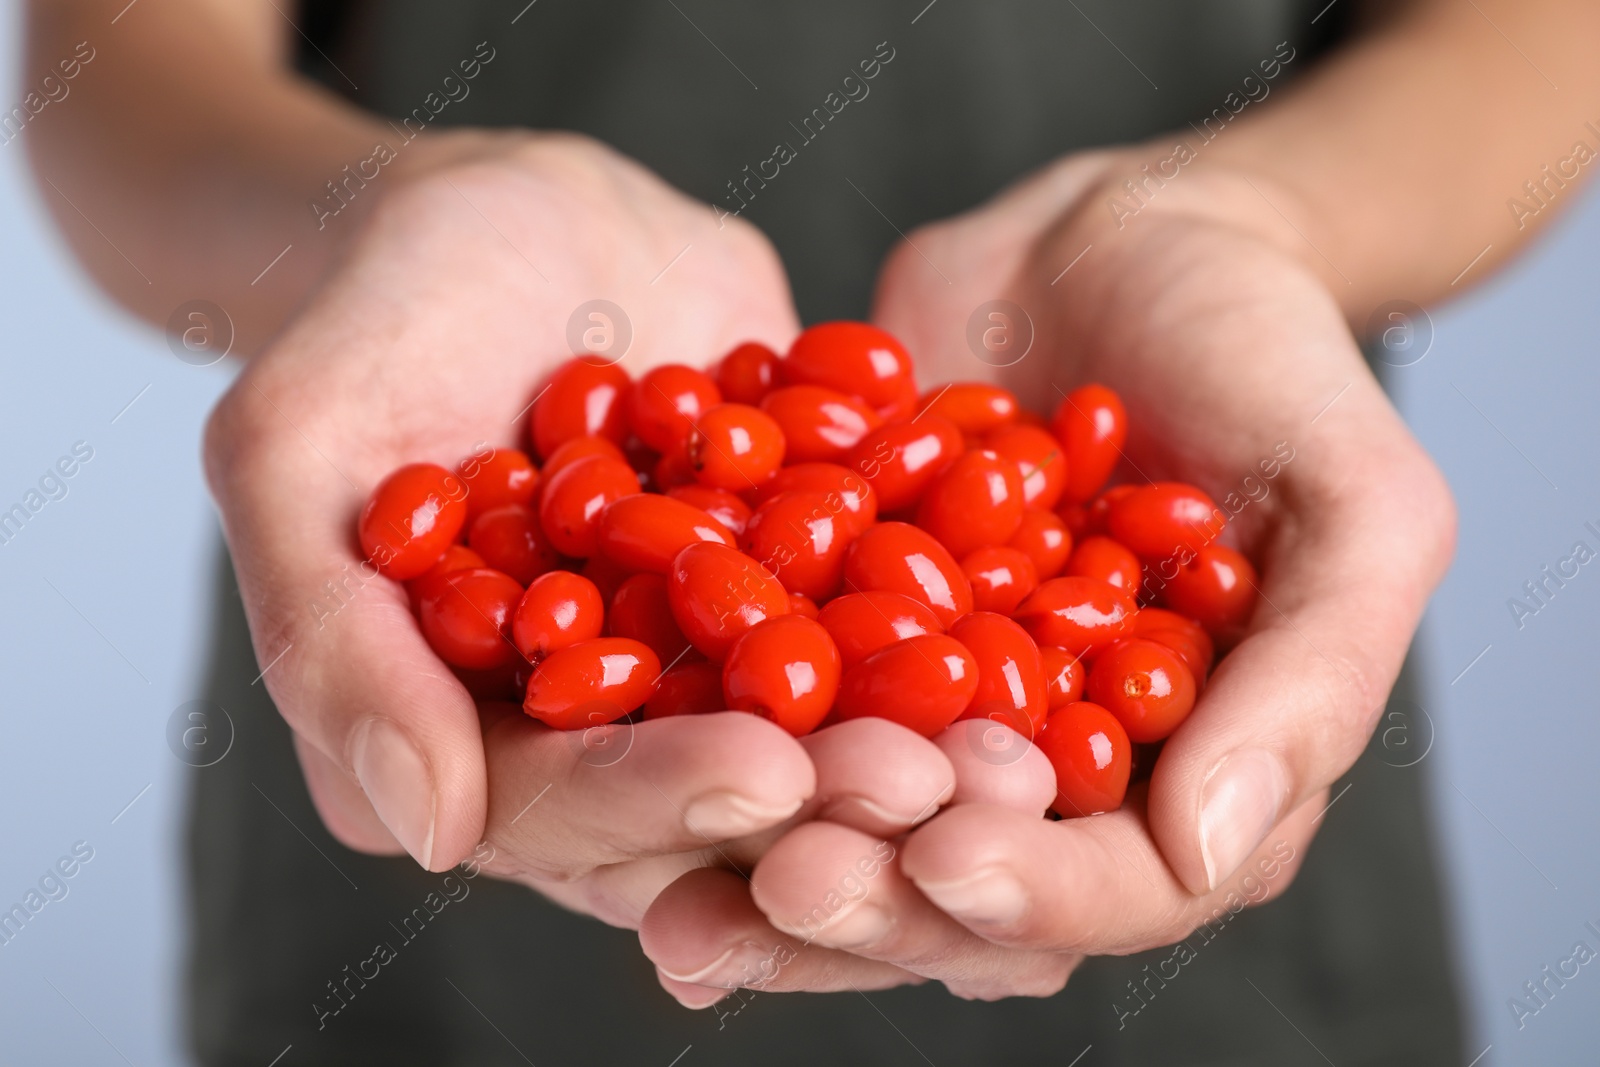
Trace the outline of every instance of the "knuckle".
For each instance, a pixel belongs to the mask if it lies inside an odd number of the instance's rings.
[[[1427,455],[1419,455],[1409,494],[1414,504],[1413,520],[1419,527],[1417,534],[1426,559],[1432,563],[1434,582],[1440,578],[1455,552],[1459,519],[1459,513],[1454,496],[1442,472]]]
[[[728,242],[730,258],[738,264],[759,269],[763,275],[782,277],[781,260],[771,240],[754,224],[742,218],[731,218],[723,221],[725,227],[724,236]]]
[[[219,400],[207,418],[203,431],[203,455],[205,476],[212,496],[220,501],[225,499],[227,489],[237,481],[237,472],[262,456],[274,452],[278,426],[272,418],[275,414],[251,385],[254,377],[247,370]]]
[[[902,285],[916,283],[929,284],[939,280],[924,259],[924,255],[936,262],[940,262],[940,255],[950,223],[929,223],[918,227],[891,248],[884,269],[884,277],[898,282]]]
[[[567,168],[592,174],[627,165],[627,157],[598,139],[573,131],[550,131],[522,139],[509,154],[514,160],[539,168]]]

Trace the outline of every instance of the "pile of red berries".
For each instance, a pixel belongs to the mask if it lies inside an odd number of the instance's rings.
[[[1079,816],[1118,808],[1133,772],[1188,715],[1214,661],[1216,643],[1234,640],[1255,606],[1255,570],[1241,554],[1215,542],[1226,517],[1201,490],[1175,482],[1104,487],[1120,457],[1128,426],[1121,400],[1105,386],[1086,384],[1067,395],[1048,424],[996,385],[962,381],[917,394],[909,354],[890,334],[864,323],[834,322],[804,330],[784,357],[753,342],[732,350],[709,374],[680,364],[656,367],[635,381],[617,365],[586,355],[556,369],[531,406],[531,443],[543,466],[518,449],[484,447],[452,470],[426,463],[400,467],[376,487],[359,520],[360,546],[382,573],[405,583],[427,641],[479,699],[519,699],[528,715],[558,729],[733,709],[764,715],[797,737],[834,721],[879,716],[931,737],[960,719],[995,719],[1034,741],[1057,769],[1057,814]]]

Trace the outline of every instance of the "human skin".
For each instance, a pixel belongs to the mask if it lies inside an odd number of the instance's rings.
[[[759,235],[673,193],[632,163],[579,138],[466,131],[418,140],[370,195],[318,231],[305,200],[382,136],[374,121],[285,72],[282,17],[270,5],[194,0],[132,8],[63,106],[26,133],[52,209],[89,269],[114,296],[154,323],[200,292],[231,309],[252,362],[209,423],[207,460],[263,664],[292,646],[264,679],[292,728],[318,811],[344,843],[447,868],[487,838],[499,857],[491,867],[619,924],[635,926],[673,995],[701,1006],[750,981],[741,951],[783,943],[795,954],[762,989],[866,988],[927,977],[980,997],[1053,993],[1083,954],[1130,951],[1180,938],[1277,842],[1304,853],[1327,787],[1361,752],[1454,539],[1450,494],[1366,371],[1351,335],[1385,299],[1436,300],[1470,261],[1477,280],[1558,213],[1546,210],[1518,229],[1504,201],[1568,151],[1600,99],[1600,72],[1584,53],[1600,15],[1578,0],[1421,2],[1398,6],[1341,54],[1248,113],[1120,227],[1106,206],[1172,139],[1060,161],[968,215],[915,232],[884,266],[874,317],[907,341],[929,381],[991,374],[964,345],[971,309],[1001,293],[1025,309],[1038,330],[1032,353],[1003,377],[1029,397],[1095,379],[1119,389],[1130,407],[1129,471],[1224,492],[1287,441],[1296,455],[1230,534],[1263,565],[1262,607],[1165,753],[1147,792],[1116,814],[1055,824],[1038,818],[1053,789],[1036,751],[1003,768],[978,760],[958,733],[927,742],[881,730],[866,751],[819,736],[797,742],[747,716],[639,725],[629,757],[604,768],[565,739],[513,715],[480,713],[420,640],[398,589],[375,586],[314,635],[304,603],[354,555],[347,527],[367,488],[399,462],[465,456],[492,425],[513,444],[512,419],[564,345],[566,315],[596,292],[618,292],[640,338],[629,369],[758,338],[782,347],[798,327],[779,268]],[[31,7],[30,74],[104,33],[121,2],[37,3]],[[961,800],[903,840],[854,907],[816,933],[797,925],[853,862],[955,791]],[[255,286],[248,280],[289,243],[295,255]],[[696,799],[732,792],[743,801],[696,809]],[[653,287],[650,279],[688,244],[695,248]]]
[[[1037,330],[1029,357],[995,375],[1025,396],[1058,396],[1083,380],[1103,381],[1124,397],[1132,429],[1122,467],[1134,479],[1190,481],[1222,497],[1287,442],[1295,457],[1273,479],[1270,496],[1243,509],[1228,536],[1262,565],[1261,600],[1244,639],[1219,666],[1192,715],[1167,743],[1150,783],[1115,814],[1052,823],[1037,816],[1054,789],[1040,759],[995,766],[953,737],[941,739],[963,790],[1007,796],[1008,803],[958,803],[909,835],[863,896],[818,931],[801,922],[872,842],[857,831],[824,824],[802,827],[758,862],[742,909],[737,881],[700,871],[664,891],[645,918],[641,938],[669,988],[686,1003],[714,1003],[735,978],[729,946],[784,945],[797,961],[757,983],[765,991],[803,988],[805,952],[824,946],[898,966],[974,998],[1055,993],[1085,954],[1123,954],[1178,941],[1234,898],[1260,903],[1289,887],[1327,803],[1327,786],[1351,766],[1372,733],[1427,599],[1454,552],[1455,512],[1448,488],[1381,392],[1352,338],[1378,304],[1397,298],[1423,303],[1444,297],[1488,243],[1474,271],[1510,254],[1552,211],[1521,225],[1505,204],[1544,164],[1570,155],[1600,88],[1572,35],[1596,29],[1595,11],[1575,5],[1412,5],[1198,153],[1179,175],[1135,202],[1124,183],[1171,154],[1178,136],[1059,161],[969,214],[912,232],[881,275],[873,318],[904,339],[937,381],[985,373],[965,341],[972,309],[999,295],[1021,307]],[[1490,115],[1520,115],[1491,154],[1465,140]],[[1558,94],[1489,21],[1530,31],[1517,40],[1562,87]],[[1406,159],[1385,151],[1405,137]],[[1111,201],[1141,205],[1131,218]]]
[[[1008,368],[1026,396],[1100,380],[1123,395],[1132,428],[1124,465],[1133,477],[1191,482],[1222,496],[1279,459],[1268,495],[1243,508],[1225,535],[1261,564],[1261,600],[1243,640],[1224,657],[1190,717],[1166,743],[1151,782],[1116,813],[1055,823],[1039,817],[1054,794],[1051,770],[1042,759],[987,763],[960,736],[941,739],[962,786],[1017,797],[1011,804],[972,802],[952,806],[906,838],[859,903],[816,932],[798,924],[873,841],[858,830],[822,824],[804,827],[778,843],[756,864],[748,894],[771,929],[751,931],[752,916],[722,902],[701,912],[680,893],[701,901],[739,888],[700,871],[663,892],[643,921],[645,948],[662,969],[716,987],[718,977],[692,968],[727,944],[805,942],[891,963],[979,998],[1059,990],[1082,955],[1130,952],[1182,939],[1279,848],[1295,856],[1253,898],[1265,900],[1289,886],[1326,800],[1326,786],[1355,762],[1378,719],[1428,595],[1444,573],[1454,545],[1454,513],[1448,489],[1374,381],[1328,290],[1303,264],[1262,238],[1209,220],[1152,212],[1120,232],[1101,221],[1102,174],[1116,171],[1117,158],[1085,157],[1050,170],[968,217],[910,236],[920,250],[891,259],[880,290],[876,318],[949,372],[966,377],[984,368],[964,346],[964,319],[996,289],[1030,314],[1049,364]],[[1096,246],[1082,277],[1064,291],[1049,282],[1087,243]],[[1022,219],[1063,218],[1023,244],[1005,243]],[[719,916],[736,927],[710,945],[689,944]],[[1234,180],[1215,173],[1184,178],[1207,184]],[[783,970],[765,988],[786,988]]]

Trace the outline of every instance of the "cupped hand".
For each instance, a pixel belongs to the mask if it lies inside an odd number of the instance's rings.
[[[359,554],[354,519],[373,486],[397,465],[428,460],[448,467],[484,446],[520,446],[538,381],[572,353],[567,327],[580,305],[602,298],[621,308],[633,335],[625,354],[613,337],[612,354],[634,375],[662,362],[707,362],[743,340],[785,345],[798,328],[783,271],[766,241],[742,222],[722,221],[622,156],[574,136],[488,136],[447,163],[361,194],[382,196],[342,265],[306,310],[241,375],[209,421],[206,443],[207,476],[221,511],[265,685],[292,729],[312,797],[332,834],[354,849],[409,854],[426,869],[443,870],[466,859],[617,923],[634,926],[658,887],[697,864],[751,859],[776,827],[820,812],[877,833],[899,833],[949,795],[952,770],[933,746],[888,724],[854,724],[854,745],[826,735],[799,741],[753,715],[669,719],[586,734],[554,732],[511,708],[480,708],[422,638],[399,584],[375,575]],[[886,777],[877,764],[886,759],[901,771]]]
[[[730,913],[723,942],[781,943],[796,962],[761,983],[766,989],[805,988],[807,953],[843,948],[979,997],[1054,993],[1083,954],[1122,954],[1177,941],[1222,909],[1262,902],[1287,887],[1321,818],[1329,785],[1355,762],[1377,722],[1422,611],[1453,553],[1454,508],[1446,486],[1365,367],[1334,291],[1312,269],[1291,195],[1252,176],[1197,170],[1182,175],[1119,227],[1109,202],[1138,171],[1136,157],[1104,153],[1052,166],[971,215],[916,231],[892,256],[881,278],[875,317],[915,354],[927,385],[955,378],[1000,380],[1044,412],[1082,381],[1102,381],[1122,394],[1132,429],[1119,475],[1134,482],[1175,479],[1200,485],[1232,515],[1225,538],[1261,566],[1260,601],[1243,637],[1220,664],[1189,718],[1167,742],[1150,783],[1115,814],[1052,823],[1017,801],[1016,776],[1049,770],[1025,759],[1006,769],[959,757],[960,743],[946,743],[968,803],[954,804],[906,837],[821,926],[815,908],[876,844],[859,830],[820,823],[801,828],[773,847],[753,872],[755,912]],[[996,351],[968,343],[990,325],[1032,330],[1028,353],[1012,365],[1020,344]],[[998,298],[1014,309],[968,332],[975,310]],[[686,907],[673,886],[655,905],[662,913]],[[710,927],[701,926],[694,949],[705,958]],[[684,966],[653,951],[658,966]]]

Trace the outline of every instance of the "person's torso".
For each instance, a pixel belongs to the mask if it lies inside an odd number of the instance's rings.
[[[718,0],[398,0],[308,0],[302,65],[333,89],[394,120],[397,138],[424,126],[474,124],[567,129],[589,134],[636,158],[687,193],[760,225],[783,254],[803,319],[864,315],[878,263],[901,231],[974,206],[1032,168],[1077,149],[1150,137],[1220,110],[1227,116],[1254,106],[1308,66],[1337,30],[1338,9],[1313,22],[1326,0],[943,0],[864,4],[854,0],[751,4]]]

